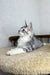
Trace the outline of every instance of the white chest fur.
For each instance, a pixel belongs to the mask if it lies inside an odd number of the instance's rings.
[[[30,37],[26,36],[24,37],[20,37],[18,41],[18,46],[21,47],[25,46],[26,42],[28,42],[30,39]]]

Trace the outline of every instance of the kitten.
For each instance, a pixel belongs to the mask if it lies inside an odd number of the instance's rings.
[[[11,55],[23,53],[29,52],[33,51],[33,50],[38,48],[44,45],[45,45],[45,44],[41,42],[41,41],[36,38],[32,31],[33,31],[32,28],[32,23],[28,24],[30,25],[28,26],[25,21],[25,26],[21,27],[19,31],[18,32],[20,36],[19,40],[18,38],[18,43],[17,48],[13,49],[12,49],[5,54],[10,55]]]

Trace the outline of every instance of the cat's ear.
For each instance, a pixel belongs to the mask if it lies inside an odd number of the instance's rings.
[[[25,25],[27,28],[27,22],[25,20]]]
[[[28,27],[29,31],[32,31],[32,24],[31,21]]]

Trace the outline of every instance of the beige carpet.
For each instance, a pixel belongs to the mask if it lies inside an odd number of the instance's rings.
[[[47,44],[47,45],[33,51],[29,53],[22,54],[10,56],[6,56],[6,52],[12,48],[12,47],[5,48],[1,48],[0,51],[0,70],[2,70],[2,71],[14,74],[19,75],[17,74],[24,75],[32,75],[45,74],[49,74],[50,72],[50,44]]]

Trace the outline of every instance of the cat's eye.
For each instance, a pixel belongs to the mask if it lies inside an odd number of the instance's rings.
[[[21,31],[26,31],[24,29]]]

